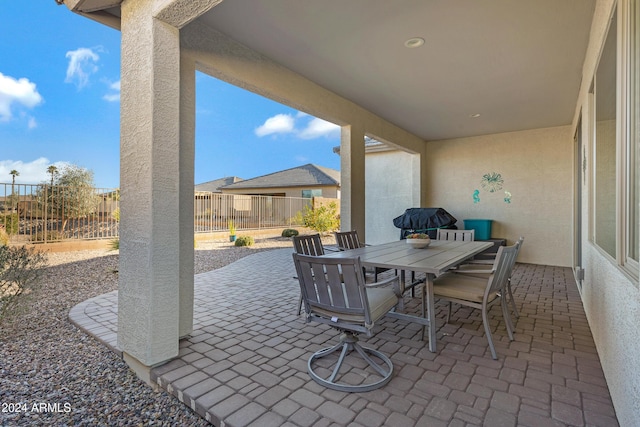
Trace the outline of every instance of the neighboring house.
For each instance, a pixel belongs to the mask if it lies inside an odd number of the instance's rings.
[[[195,193],[200,192],[221,193],[220,188],[243,180],[244,179],[234,176],[229,177],[225,177],[195,185]]]
[[[301,166],[229,184],[220,188],[222,193],[237,194],[294,197],[310,198],[314,197],[335,198],[340,198],[340,171],[311,164]]]

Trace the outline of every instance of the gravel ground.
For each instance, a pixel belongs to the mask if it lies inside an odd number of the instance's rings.
[[[89,298],[117,289],[118,253],[113,251],[93,250],[47,254],[49,265],[37,291],[30,295],[23,311],[4,321],[0,331],[0,426],[40,426],[44,425],[107,426],[203,426],[208,424],[173,397],[163,391],[155,392],[132,373],[124,362],[100,343],[83,333],[68,321],[68,312],[73,306]],[[198,242],[195,252],[195,274],[218,268],[257,251],[280,247],[291,247],[290,238],[267,238],[257,241],[253,247],[236,247],[227,242]]]

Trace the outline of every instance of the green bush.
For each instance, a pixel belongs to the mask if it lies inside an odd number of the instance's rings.
[[[0,322],[4,319],[6,315],[18,308],[24,296],[34,290],[37,283],[46,265],[46,258],[44,254],[26,246],[18,247],[0,246]]]
[[[282,232],[281,236],[284,237],[289,237],[298,236],[299,234],[299,232],[295,229],[284,229]]]
[[[109,242],[109,246],[110,250],[119,250],[119,239],[114,239]]]
[[[0,216],[0,225],[3,225],[7,234],[11,235],[19,233],[19,218],[17,213],[12,214],[7,214]]]
[[[305,226],[314,230],[320,233],[325,233],[331,231],[338,230],[340,227],[340,219],[336,202],[332,202],[328,204],[318,207],[314,209],[308,206],[305,206],[302,214],[302,219]]]
[[[235,246],[252,246],[255,242],[253,237],[249,236],[238,236],[235,242]]]

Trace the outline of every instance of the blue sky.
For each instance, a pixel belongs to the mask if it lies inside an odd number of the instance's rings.
[[[10,170],[17,170],[16,183],[34,184],[50,180],[46,170],[51,164],[63,169],[65,164],[73,164],[92,170],[96,187],[119,187],[120,32],[72,13],[64,6],[57,6],[54,0],[0,1],[0,171],[0,183],[11,182]],[[332,152],[333,147],[339,145],[339,127],[210,77],[201,73],[197,74],[195,183],[199,183],[227,176],[235,175],[245,179],[309,163],[339,169],[339,156]]]

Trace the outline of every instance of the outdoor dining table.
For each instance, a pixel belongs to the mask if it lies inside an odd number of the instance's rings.
[[[380,267],[402,271],[401,292],[405,291],[405,271],[409,271],[425,273],[426,278],[418,283],[413,283],[409,286],[422,285],[422,316],[420,317],[394,311],[388,313],[389,316],[409,321],[417,322],[427,328],[429,340],[429,351],[436,352],[436,336],[433,279],[494,245],[490,242],[476,241],[458,241],[432,240],[428,247],[419,249],[407,244],[406,239],[393,242],[337,252],[328,253],[322,256],[333,258],[346,258],[359,257],[364,267]]]

